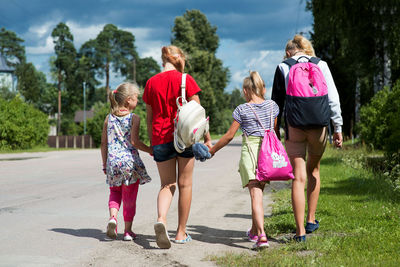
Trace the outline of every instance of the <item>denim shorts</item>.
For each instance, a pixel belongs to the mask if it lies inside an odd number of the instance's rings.
[[[190,158],[194,157],[193,150],[192,152],[192,147],[186,148],[182,153],[178,153],[175,149],[173,142],[169,142],[169,143],[157,145],[153,146],[153,150],[154,160],[157,162],[161,162],[169,160],[173,158],[180,157],[186,158]]]

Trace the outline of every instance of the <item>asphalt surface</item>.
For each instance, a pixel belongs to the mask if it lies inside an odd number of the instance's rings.
[[[247,189],[242,189],[238,170],[238,163],[240,156],[240,138],[236,138],[233,142],[217,153],[212,159],[205,162],[196,162],[194,178],[192,206],[187,228],[194,241],[186,244],[173,244],[170,250],[160,249],[156,246],[153,225],[156,220],[156,199],[160,184],[156,164],[148,154],[140,153],[153,182],[139,187],[136,215],[133,228],[138,237],[134,242],[122,241],[123,221],[122,212],[118,215],[119,223],[119,233],[118,240],[108,240],[105,234],[105,230],[108,219],[108,187],[101,169],[101,157],[99,149],[13,154],[0,154],[0,266],[155,266],[214,266],[215,262],[209,261],[211,255],[222,255],[227,252],[247,253],[254,254],[250,249],[252,245],[245,237],[245,232],[251,225],[250,198]],[[168,215],[168,230],[173,239],[177,223],[177,193]],[[264,203],[265,215],[270,214],[270,194],[265,192]]]

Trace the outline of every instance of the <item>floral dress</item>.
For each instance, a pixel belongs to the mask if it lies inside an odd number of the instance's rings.
[[[141,185],[151,181],[151,179],[147,172],[136,148],[135,149],[131,143],[132,112],[130,114],[120,117],[110,114],[108,118],[107,129],[107,139],[108,143],[107,162],[106,170],[107,178],[107,183],[111,187],[116,186],[120,186],[123,184],[128,185],[136,183],[139,178]]]

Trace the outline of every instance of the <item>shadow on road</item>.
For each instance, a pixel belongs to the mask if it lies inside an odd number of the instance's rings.
[[[202,242],[213,244],[222,244],[233,247],[239,248],[243,248],[247,249],[247,247],[239,244],[242,243],[248,243],[246,236],[245,231],[228,230],[222,229],[212,228],[207,226],[201,225],[190,225],[186,228],[192,233],[190,233],[193,239]]]
[[[98,239],[100,241],[112,241],[106,236],[105,232],[102,231],[98,229],[78,229],[58,228],[52,228],[54,229],[50,229],[50,231],[66,234],[78,237],[86,237]],[[121,237],[118,237],[118,239],[122,239],[122,235]]]

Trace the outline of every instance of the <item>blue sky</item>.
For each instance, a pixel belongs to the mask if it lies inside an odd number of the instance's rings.
[[[312,30],[313,21],[311,12],[305,11],[306,0],[248,0],[244,1],[230,0],[130,0],[17,0],[0,0],[0,26],[13,31],[24,40],[28,61],[33,62],[38,69],[48,74],[49,70],[49,59],[54,53],[51,32],[60,21],[67,23],[74,37],[75,48],[79,49],[82,44],[88,40],[96,37],[105,24],[112,23],[122,29],[132,32],[136,39],[135,45],[141,57],[151,56],[161,65],[160,50],[162,46],[170,43],[175,17],[183,15],[186,10],[197,9],[206,15],[210,23],[217,28],[217,33],[220,38],[220,46],[216,54],[230,70],[231,74],[230,82],[225,90],[230,91],[234,88],[241,88],[243,78],[248,74],[249,70],[256,70],[260,72],[266,83],[267,88],[271,87],[276,65],[283,59],[285,43],[296,33],[301,32],[307,33]],[[121,83],[122,78],[116,76],[111,79],[111,86]]]

